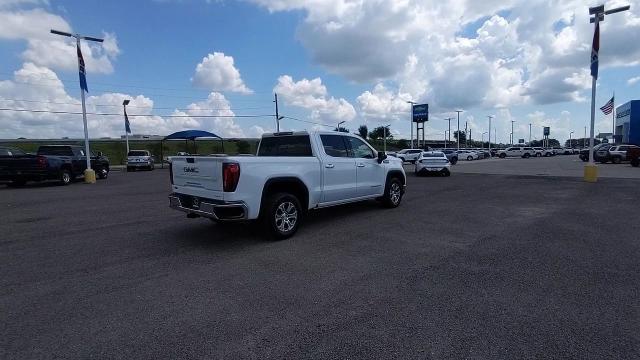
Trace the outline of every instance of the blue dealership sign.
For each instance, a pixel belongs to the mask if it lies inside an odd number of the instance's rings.
[[[428,121],[428,104],[421,104],[419,105],[413,105],[413,122],[417,122],[419,123]]]

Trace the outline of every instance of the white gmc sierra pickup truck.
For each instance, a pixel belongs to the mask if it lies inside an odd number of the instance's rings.
[[[396,207],[400,204],[406,185],[406,178],[401,162],[373,149],[367,142],[354,135],[338,132],[289,132],[263,135],[255,156],[179,156],[171,158],[171,182],[170,207],[187,213],[189,218],[204,217],[219,221],[261,220],[271,237],[278,239],[288,238],[295,233],[308,210],[370,199],[379,199],[387,207]]]

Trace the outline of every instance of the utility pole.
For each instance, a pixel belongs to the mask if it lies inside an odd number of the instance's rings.
[[[483,132],[481,135],[482,137],[481,146],[483,150],[484,148],[484,134],[487,134],[487,132]]]
[[[278,100],[277,93],[274,93],[274,95],[275,101],[274,99],[275,106],[275,110],[276,128],[276,132],[278,133],[280,132],[279,119],[280,121],[278,106]]]
[[[85,143],[86,169],[84,172],[85,183],[95,183],[96,179],[95,172],[91,169],[89,140],[87,120],[86,115],[85,94],[88,90],[86,79],[86,72],[84,60],[81,53],[80,44],[80,39],[101,43],[105,40],[98,38],[86,36],[78,34],[73,34],[51,29],[49,33],[68,37],[72,37],[76,39],[78,65],[81,94],[82,111],[83,119]]]
[[[594,161],[594,137],[596,89],[598,73],[600,38],[599,23],[604,20],[605,15],[609,15],[631,9],[629,5],[605,11],[605,4],[589,8],[589,14],[594,16],[590,18],[590,22],[594,24],[594,33],[590,63],[591,65],[592,87],[590,134],[589,160],[587,165],[584,168],[584,180],[588,182],[597,182],[597,168]]]
[[[532,125],[533,124],[529,123],[529,129],[530,127],[529,136],[529,141],[528,145],[531,146],[531,139],[532,129]]]
[[[461,149],[460,148],[460,116],[459,116],[461,112],[464,112],[461,110],[455,110],[455,111],[457,114],[457,150]]]
[[[573,148],[572,141],[572,134],[575,132],[573,131],[570,132],[569,141],[569,147],[572,148]]]

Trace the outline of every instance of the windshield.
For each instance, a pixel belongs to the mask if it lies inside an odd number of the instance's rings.
[[[147,151],[139,150],[131,150],[130,152],[129,150],[128,156],[136,157],[137,156],[148,156],[148,152]]]

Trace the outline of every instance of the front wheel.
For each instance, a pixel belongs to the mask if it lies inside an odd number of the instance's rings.
[[[619,157],[613,157],[612,159],[612,163],[616,164],[620,164],[622,161],[623,160]]]
[[[62,169],[60,175],[60,184],[62,185],[66,185],[70,184],[73,178],[72,177],[71,172],[67,169]]]
[[[106,179],[108,177],[108,173],[109,173],[108,169],[104,168],[97,170],[97,175],[99,179]]]
[[[523,158],[529,158],[530,156],[530,154],[529,153],[525,153],[523,156]]]
[[[299,201],[294,195],[287,193],[277,193],[267,198],[264,209],[263,215],[263,219],[266,230],[273,239],[278,240],[286,239],[294,235],[298,228],[301,220],[302,208]]]
[[[473,159],[473,157],[472,156],[468,156],[467,159],[468,161],[472,161]]]
[[[442,173],[443,176],[448,177],[451,175],[450,170],[445,168],[446,169],[443,169],[441,173]]]
[[[500,158],[504,159],[505,157],[506,159],[506,154],[502,153],[504,154],[500,154],[499,157]]]
[[[394,177],[389,180],[387,184],[383,198],[383,203],[385,207],[390,208],[395,208],[399,206],[402,199],[403,193],[403,188],[402,190],[403,185],[400,179]]]

